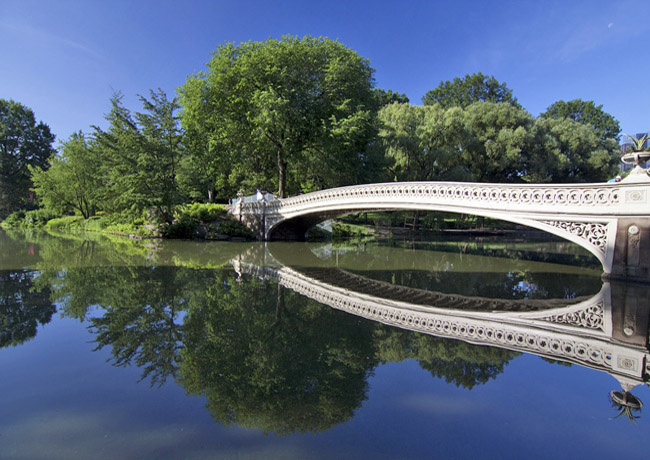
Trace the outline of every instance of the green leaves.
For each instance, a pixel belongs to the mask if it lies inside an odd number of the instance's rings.
[[[71,136],[68,140],[61,145],[61,154],[53,158],[49,169],[44,169],[40,167],[29,167],[36,193],[42,200],[45,207],[61,214],[74,210],[79,212],[86,219],[94,214],[100,201],[101,177],[100,172],[100,164],[93,146],[94,142],[80,132]]]
[[[257,189],[277,190],[282,196],[312,189],[351,183],[361,177],[365,165],[361,156],[374,134],[374,118],[367,115],[377,102],[373,90],[373,72],[367,61],[339,43],[323,38],[285,36],[281,39],[220,46],[208,64],[208,72],[190,77],[184,86],[179,90],[183,107],[183,122],[194,148],[192,154],[211,165],[204,173],[211,175],[215,183],[224,184],[219,192],[227,197],[237,191],[251,192]],[[341,164],[345,171],[353,173],[340,176]]]
[[[539,116],[543,118],[567,118],[585,125],[591,126],[602,140],[612,139],[618,141],[620,130],[619,122],[611,115],[603,111],[602,105],[596,106],[593,101],[584,101],[579,99],[567,101],[560,100],[549,106],[547,110]]]
[[[180,120],[177,114],[180,107],[176,99],[169,100],[164,92],[160,90],[150,92],[150,99],[140,97],[144,111],[132,115],[128,109],[122,106],[122,95],[118,93],[111,98],[112,109],[106,117],[110,124],[109,129],[105,132],[96,128],[97,149],[101,162],[103,181],[101,185],[103,200],[108,211],[121,211],[128,210],[138,216],[145,210],[154,208],[163,220],[171,221],[174,208],[181,200],[177,177],[179,166],[185,153],[183,141],[184,133],[180,126]]]
[[[29,189],[31,184],[28,166],[44,168],[48,168],[48,161],[54,153],[53,144],[55,138],[47,125],[41,122],[37,123],[33,111],[19,103],[10,100],[0,99],[0,220],[13,211],[29,206],[32,198]]]
[[[628,134],[625,134],[632,143],[632,150],[633,152],[637,152],[650,151],[650,147],[645,147],[646,142],[648,138],[647,134],[638,139],[635,137]]]
[[[486,76],[479,72],[475,74],[468,74],[463,78],[456,77],[453,81],[441,81],[438,87],[432,90],[428,91],[422,100],[425,105],[439,104],[445,108],[454,107],[454,106],[464,108],[476,102],[492,102],[496,103],[503,102],[514,105],[516,107],[521,108],[516,99],[513,97],[512,92],[505,84],[498,81],[492,76]]]

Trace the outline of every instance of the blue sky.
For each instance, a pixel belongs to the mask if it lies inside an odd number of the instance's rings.
[[[584,99],[594,101],[619,120],[623,133],[650,131],[650,60],[647,55],[650,42],[650,1],[646,0],[520,0],[514,1],[464,0],[397,1],[219,0],[0,0],[0,98],[16,100],[33,109],[37,118],[48,124],[60,140],[79,130],[89,131],[91,125],[105,126],[103,116],[109,109],[109,98],[114,91],[120,90],[129,109],[140,110],[137,94],[147,95],[150,88],[162,88],[171,96],[190,74],[202,70],[217,46],[227,42],[257,41],[289,35],[323,36],[337,40],[371,61],[378,87],[405,93],[413,104],[420,104],[423,95],[442,81],[477,72],[492,75],[512,89],[522,106],[535,117],[556,100]]]

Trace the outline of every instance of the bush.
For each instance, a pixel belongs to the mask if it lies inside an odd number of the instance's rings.
[[[59,230],[64,229],[68,229],[72,227],[79,227],[79,224],[84,221],[83,216],[65,216],[63,217],[55,218],[48,221],[45,226],[46,228]]]
[[[210,203],[212,204],[194,203],[188,205],[180,210],[179,214],[188,216],[197,221],[206,222],[210,222],[225,216],[227,212],[226,205]]]
[[[367,228],[368,227],[357,225],[340,223],[335,221],[332,225],[332,234],[333,238],[342,238],[359,237],[363,237],[372,236],[372,231]]]
[[[248,228],[241,224],[237,222],[231,221],[224,221],[219,224],[216,231],[220,234],[226,235],[232,237],[241,237],[249,239],[254,239],[254,235]]]
[[[25,214],[25,210],[20,210],[12,213],[2,222],[3,227],[12,228],[18,228],[24,226]]]
[[[179,219],[170,224],[164,224],[159,227],[161,236],[165,238],[188,239],[192,238],[195,224],[193,219],[186,215],[182,215]]]
[[[49,220],[60,215],[45,209],[37,209],[30,211],[19,210],[9,215],[3,222],[3,226],[11,228],[39,228],[44,227]]]

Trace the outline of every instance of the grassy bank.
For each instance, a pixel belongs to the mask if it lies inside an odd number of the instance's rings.
[[[28,229],[42,229],[60,232],[98,232],[135,238],[203,239],[210,240],[250,240],[255,238],[251,232],[227,213],[226,205],[194,203],[177,208],[171,222],[161,222],[155,218],[155,212],[150,212],[138,217],[128,215],[103,213],[86,218],[80,215],[72,215],[60,216],[43,209],[28,211],[18,211],[10,215],[0,224],[3,228]]]

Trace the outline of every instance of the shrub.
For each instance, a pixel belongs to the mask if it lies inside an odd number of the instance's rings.
[[[44,227],[49,220],[58,216],[57,214],[45,209],[35,209],[37,210],[28,211],[20,210],[13,213],[8,216],[3,223],[3,226],[17,228],[37,228]]]
[[[24,225],[25,215],[25,210],[19,210],[10,214],[1,224],[5,227],[12,228],[16,228],[20,227]]]
[[[78,227],[80,222],[84,220],[82,216],[66,216],[62,217],[56,218],[50,220],[46,223],[45,227],[51,229],[59,229],[57,230],[65,229],[73,227]]]
[[[232,237],[241,237],[249,239],[253,239],[254,237],[253,233],[249,229],[243,225],[237,222],[231,221],[224,221],[219,224],[217,228],[217,233],[218,233]]]
[[[192,238],[195,224],[192,218],[186,215],[182,215],[179,219],[170,224],[162,224],[159,228],[160,234],[165,238],[187,239]]]
[[[225,206],[226,205],[212,203],[208,204],[198,203],[193,203],[181,209],[179,214],[188,216],[197,221],[206,222],[214,221],[218,218],[225,216],[227,212]]]

